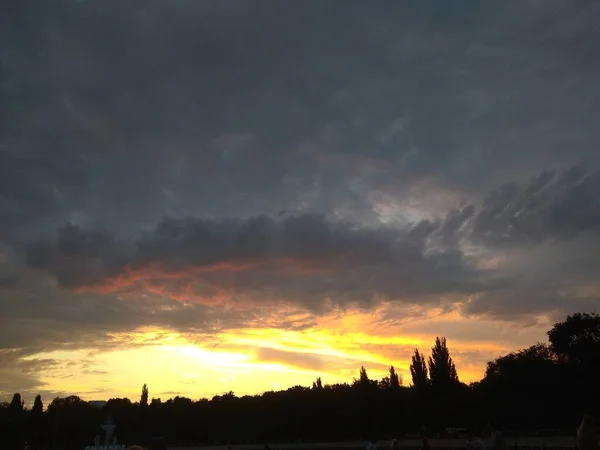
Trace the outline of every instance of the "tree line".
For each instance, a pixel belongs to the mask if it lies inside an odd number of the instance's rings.
[[[153,436],[162,435],[171,445],[236,444],[303,441],[308,442],[377,439],[422,434],[433,436],[453,426],[477,431],[487,422],[507,433],[527,433],[544,429],[564,430],[571,435],[583,412],[598,417],[600,406],[600,315],[577,313],[554,325],[548,332],[548,343],[539,343],[488,362],[483,380],[467,385],[460,381],[445,338],[437,337],[428,357],[416,348],[410,366],[411,384],[407,387],[392,365],[387,376],[380,380],[371,379],[363,366],[352,383],[326,385],[318,377],[311,386],[296,386],[281,391],[238,397],[232,392],[197,401],[178,396],[165,401],[150,397],[149,387],[143,386],[139,401],[133,402],[126,398],[112,398],[101,408],[96,408],[77,396],[53,399],[45,410],[41,398],[37,396],[31,409],[26,409],[20,395],[15,393],[11,402],[0,405],[0,435],[5,438],[5,448],[19,448],[26,440],[35,448],[77,448],[93,442],[94,436],[100,433],[99,425],[109,416],[115,421],[120,443],[143,443]]]

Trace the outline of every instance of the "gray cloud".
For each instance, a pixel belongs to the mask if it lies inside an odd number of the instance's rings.
[[[509,321],[522,319],[536,325],[536,318],[544,315],[554,320],[561,320],[566,315],[581,311],[596,311],[599,305],[598,284],[593,275],[599,268],[597,254],[600,247],[600,241],[596,239],[591,240],[580,239],[574,242],[562,243],[558,245],[543,245],[532,252],[519,249],[511,253],[505,264],[496,270],[513,281],[497,291],[482,292],[470,298],[463,308],[463,313],[467,315],[486,315]]]
[[[411,183],[424,177],[469,195],[547,164],[571,163],[574,156],[598,162],[598,130],[591,118],[598,114],[598,92],[595,84],[600,68],[593,57],[599,50],[598,30],[593,19],[599,6],[592,3],[570,5],[560,2],[505,2],[501,5],[440,6],[434,3],[412,4],[309,2],[293,6],[270,2],[250,6],[239,2],[184,2],[167,6],[159,2],[147,2],[142,6],[63,1],[50,7],[22,1],[9,8],[2,24],[9,36],[0,48],[5,77],[0,89],[8,115],[1,128],[2,225],[18,236],[69,220],[98,222],[107,227],[133,230],[166,216],[274,214],[281,210],[325,212],[348,210],[369,214],[369,194],[382,188],[402,199]]]
[[[469,315],[485,314],[507,319],[546,312],[556,314],[593,306],[595,298],[578,294],[572,290],[593,280],[597,259],[590,238],[597,235],[597,203],[593,192],[599,174],[576,167],[557,173],[545,172],[525,183],[513,183],[494,190],[478,204],[452,211],[442,220],[427,220],[402,228],[381,226],[374,228],[317,215],[281,216],[276,219],[265,216],[242,219],[165,219],[152,230],[143,233],[136,239],[120,239],[111,233],[84,229],[70,224],[60,229],[56,240],[34,243],[29,249],[28,266],[57,280],[59,286],[74,292],[45,304],[36,315],[25,305],[18,334],[26,333],[47,317],[69,321],[77,332],[70,336],[54,337],[54,343],[84,338],[83,328],[91,326],[88,339],[99,340],[104,332],[152,324],[183,330],[208,331],[230,326],[267,324],[292,329],[304,329],[314,323],[314,314],[350,306],[369,307],[381,300],[438,304],[448,298],[466,302],[462,313]],[[464,254],[461,247],[486,246],[505,262],[492,268],[481,269],[482,257]],[[303,318],[286,321],[270,309],[275,301],[295,304]],[[223,301],[235,306],[224,315],[218,311]],[[35,304],[39,294],[32,293],[22,305]],[[13,327],[6,328],[5,340],[20,342],[16,335],[6,335]],[[570,208],[574,201],[580,208]],[[124,295],[128,301],[116,300]],[[264,308],[255,309],[263,301]]]
[[[547,171],[525,183],[520,184],[516,183],[505,184],[494,190],[484,199],[480,210],[474,220],[471,238],[482,239],[486,244],[497,245],[515,245],[538,244],[546,241],[579,238],[588,233],[600,234],[600,171],[588,172],[580,165],[558,173]]]
[[[144,281],[161,285],[166,291],[193,286],[202,289],[208,285],[209,298],[224,290],[231,296],[245,296],[267,300],[280,299],[299,303],[310,308],[319,308],[326,300],[334,305],[370,302],[377,299],[420,301],[431,295],[468,294],[491,288],[495,282],[486,271],[472,267],[458,248],[435,251],[428,248],[427,239],[435,229],[435,224],[425,221],[407,229],[383,228],[361,228],[357,224],[328,221],[317,215],[301,215],[284,218],[278,221],[264,216],[242,220],[227,220],[167,219],[159,224],[153,232],[144,235],[135,245],[136,251],[127,259],[111,258],[115,254],[109,243],[114,241],[97,232],[85,232],[70,224],[62,229],[56,242],[42,247],[34,246],[29,260],[32,266],[45,269],[54,275],[62,287],[90,287],[114,284],[117,291],[143,286]],[[110,274],[121,276],[115,281],[111,281]],[[198,298],[202,297],[202,291],[195,290]],[[51,256],[38,257],[40,253]]]
[[[10,350],[0,349],[0,398],[4,399],[8,399],[19,389],[23,396],[31,397],[31,393],[43,390],[43,384],[40,378],[43,372],[51,370],[56,366],[57,362],[52,359],[21,359],[30,355],[27,351],[21,350]]]
[[[13,349],[24,349],[31,354],[56,349],[96,348],[109,350],[126,344],[130,346],[139,345],[133,341],[122,341],[127,338],[112,337],[115,333],[130,332],[144,326],[153,326],[180,332],[211,335],[219,331],[242,326],[256,319],[250,311],[223,310],[214,307],[197,304],[185,304],[167,297],[149,294],[119,297],[115,295],[83,294],[58,289],[50,284],[41,284],[30,278],[26,287],[3,297],[0,303],[0,348]]]
[[[18,275],[14,274],[10,275],[9,275],[2,277],[0,277],[0,289],[14,289],[18,287],[19,279]]]
[[[68,225],[60,229],[56,240],[33,244],[29,249],[28,266],[52,275],[61,287],[76,291],[44,305],[36,314],[26,307],[18,334],[30,332],[29,327],[50,316],[62,321],[59,311],[74,328],[91,326],[97,341],[104,331],[154,324],[184,330],[209,331],[218,323],[266,325],[301,330],[315,323],[311,314],[287,322],[271,311],[272,301],[296,304],[301,315],[307,309],[313,313],[349,306],[368,307],[383,299],[412,303],[438,303],[445,299],[468,300],[462,312],[469,315],[486,314],[505,319],[547,312],[556,314],[593,306],[594,300],[572,291],[577,286],[591,282],[597,262],[594,240],[581,241],[597,234],[597,202],[593,192],[599,174],[576,167],[557,173],[545,172],[525,183],[514,183],[495,189],[478,205],[469,205],[449,213],[444,220],[425,221],[403,228],[361,226],[355,223],[335,221],[319,215],[282,216],[276,219],[264,215],[247,219],[166,219],[134,240],[119,239],[112,234]],[[460,248],[483,244],[506,261],[498,267],[480,269],[481,257],[463,254]],[[218,311],[223,300],[236,306],[228,321]],[[104,296],[128,295],[129,301],[105,300]],[[31,294],[28,299],[34,306],[38,294]],[[7,341],[20,341],[16,336],[6,336]],[[81,330],[74,335],[83,340],[84,334]],[[92,291],[77,295],[77,289]],[[262,301],[265,308],[255,309]]]
[[[488,314],[507,319],[546,313],[558,318],[566,313],[594,309],[597,304],[598,293],[593,273],[599,268],[598,251],[600,247],[600,201],[597,194],[600,190],[600,172],[586,170],[581,164],[561,171],[545,171],[524,182],[506,183],[488,193],[479,204],[450,212],[440,227],[442,242],[462,242],[471,247],[475,247],[502,261],[492,269],[496,276],[511,280],[499,289],[482,292],[472,297],[465,305],[464,312],[468,314]]]

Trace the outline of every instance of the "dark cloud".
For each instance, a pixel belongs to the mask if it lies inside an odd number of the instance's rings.
[[[87,233],[71,225],[60,231],[58,240],[43,252],[53,255],[47,259],[31,258],[32,264],[53,274],[62,287],[86,287],[119,291],[138,287],[159,286],[168,293],[177,294],[178,288],[191,289],[201,299],[203,286],[208,286],[208,297],[218,296],[219,291],[225,291],[228,295],[267,300],[279,299],[299,303],[312,309],[318,308],[326,301],[334,305],[371,302],[377,299],[420,301],[431,295],[469,294],[492,287],[493,281],[486,271],[477,269],[467,262],[458,247],[434,252],[427,247],[427,240],[436,227],[426,221],[408,229],[380,228],[365,228],[352,223],[327,221],[322,215],[299,215],[285,218],[279,221],[263,216],[242,220],[226,220],[168,219],[160,223],[154,231],[143,236],[136,244],[136,252],[127,260],[112,259],[113,252],[105,236],[94,232]],[[37,256],[40,247],[34,246],[30,252]],[[111,280],[110,272],[120,276]]]
[[[525,183],[515,183],[505,184],[494,190],[485,198],[473,222],[471,238],[480,239],[488,245],[515,245],[538,244],[547,241],[580,238],[584,235],[590,233],[597,235],[600,231],[600,171],[588,172],[580,165],[561,172],[546,171]]]
[[[134,331],[142,327],[159,327],[184,333],[194,333],[211,335],[217,332],[242,326],[254,320],[255,315],[247,311],[228,310],[197,304],[186,304],[163,296],[149,295],[137,295],[120,298],[116,295],[82,294],[57,289],[49,284],[38,284],[33,280],[28,280],[27,286],[4,297],[0,303],[0,348],[26,349],[31,353],[59,349],[95,348],[109,350],[126,344],[131,346],[152,344],[149,342],[141,343],[114,335]]]
[[[569,279],[572,272],[558,273],[554,270],[549,271],[545,269],[533,275],[524,274],[508,287],[494,291],[484,292],[472,297],[464,306],[462,310],[463,314],[470,316],[484,315],[507,321],[518,321],[522,319],[532,325],[537,325],[537,317],[544,315],[554,321],[562,320],[566,315],[581,311],[596,311],[600,300],[597,284],[593,284],[591,293],[580,294]],[[566,258],[570,259],[573,257],[567,253]],[[584,284],[582,288],[588,288]]]
[[[479,293],[468,300],[464,309],[465,314],[486,314],[506,319],[527,316],[531,317],[546,313],[558,318],[566,313],[594,309],[598,298],[597,288],[588,286],[595,286],[594,272],[599,268],[598,252],[600,248],[600,201],[597,194],[600,190],[600,171],[587,170],[582,164],[560,171],[543,171],[527,181],[503,184],[486,195],[480,204],[467,206],[449,213],[440,226],[442,242],[462,242],[469,246],[474,246],[503,261],[492,270],[499,277],[511,280],[500,288]],[[583,289],[588,291],[584,296],[579,293]]]
[[[134,325],[154,324],[181,329],[209,330],[216,322],[223,323],[222,315],[215,312],[222,304],[238,305],[228,312],[233,324],[268,324],[291,329],[304,329],[315,323],[311,314],[287,321],[272,313],[273,302],[289,302],[314,313],[349,306],[367,307],[383,299],[408,303],[438,303],[445,299],[467,300],[464,314],[491,314],[497,317],[529,316],[544,312],[569,311],[576,305],[587,308],[593,301],[582,298],[576,302],[565,289],[589,281],[597,264],[592,253],[582,262],[584,253],[576,249],[584,235],[597,235],[598,205],[594,194],[599,174],[576,167],[559,172],[544,172],[525,183],[513,183],[496,188],[477,205],[468,205],[449,213],[444,220],[425,221],[402,228],[380,226],[375,228],[353,223],[330,220],[320,215],[281,216],[276,219],[266,216],[243,219],[166,219],[134,240],[119,239],[110,233],[84,229],[70,224],[59,230],[57,240],[34,244],[29,249],[28,265],[52,275],[61,287],[75,291],[67,297],[75,302],[67,314],[70,322],[83,327],[88,323],[100,332]],[[481,257],[467,255],[460,249],[474,245],[487,246],[500,256],[508,248],[521,253],[508,257],[508,263],[492,268],[481,269]],[[544,261],[561,261],[560,266],[541,262],[534,252],[529,267],[522,252],[561,242],[567,247],[543,257]],[[62,309],[59,301],[40,307],[40,319]],[[129,296],[127,302],[103,300],[103,294]],[[247,310],[250,303],[257,307],[263,301],[265,308]],[[83,289],[89,293],[78,298],[77,291]],[[152,301],[138,295],[151,295]]]
[[[55,243],[50,243],[46,241],[39,242],[29,248],[27,256],[28,266],[41,268],[51,266],[57,271],[57,278],[60,284],[67,287],[94,283],[111,275],[116,275],[118,269],[122,269],[127,262],[126,246],[116,241],[113,236],[101,231],[82,232],[80,228],[71,224],[67,224],[59,230],[57,239]]]
[[[13,275],[9,275],[1,277],[0,278],[0,289],[14,289],[18,287],[19,282],[19,278],[17,274],[11,274]]]
[[[2,226],[18,236],[72,219],[130,231],[168,216],[273,214],[282,210],[323,212],[350,211],[372,214],[369,200],[374,190],[390,190],[399,198],[406,197],[410,184],[425,177],[469,195],[547,164],[561,164],[585,157],[597,163],[599,132],[592,118],[598,115],[599,38],[594,18],[599,6],[594,3],[532,2],[509,1],[498,5],[440,6],[432,2],[416,3],[304,2],[295,6],[269,1],[257,5],[204,1],[168,5],[150,0],[143,5],[64,1],[49,6],[30,1],[14,3],[3,13],[1,55],[4,78],[0,88],[4,112],[0,144]]]
[[[421,304],[438,304],[447,299],[467,301],[462,312],[467,315],[489,315],[509,319],[542,313],[571,312],[575,305],[588,309],[594,300],[564,291],[591,281],[598,259],[577,249],[585,235],[596,236],[597,204],[593,191],[599,176],[578,166],[559,172],[545,172],[525,183],[513,183],[494,190],[477,205],[468,205],[449,213],[444,220],[426,220],[401,228],[386,226],[370,227],[313,214],[272,218],[264,215],[245,219],[166,219],[136,239],[121,239],[109,232],[89,230],[70,224],[60,229],[55,241],[38,242],[29,248],[27,265],[56,279],[59,287],[71,289],[69,294],[58,293],[42,305],[37,306],[38,293],[29,293],[24,301],[5,304],[12,318],[21,314],[18,328],[6,326],[4,340],[17,343],[28,334],[56,344],[77,340],[89,343],[101,340],[103,333],[148,325],[201,332],[243,325],[303,329],[315,324],[313,315],[340,307],[368,307],[382,300]],[[464,253],[462,249],[473,245],[486,246],[508,261],[499,266],[482,268],[484,258]],[[298,317],[284,319],[270,308],[279,303],[296,304]],[[42,320],[56,321],[49,329],[33,330]],[[571,209],[572,202],[578,202],[579,209]],[[69,322],[70,328],[58,326]]]

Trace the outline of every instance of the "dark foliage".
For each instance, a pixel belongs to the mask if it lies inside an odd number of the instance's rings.
[[[33,407],[32,408],[32,413],[38,415],[36,414],[41,414],[43,411],[43,403],[40,395],[37,395],[35,398]]]
[[[100,433],[100,425],[109,414],[117,424],[117,437],[125,444],[147,444],[152,437],[162,436],[171,444],[185,445],[236,444],[275,442],[357,440],[414,433],[425,428],[430,434],[451,426],[478,429],[488,421],[505,430],[525,432],[542,428],[567,429],[570,433],[578,425],[582,411],[598,418],[600,365],[596,364],[600,348],[600,320],[595,314],[576,314],[555,325],[549,333],[550,345],[540,343],[489,362],[484,379],[469,386],[460,383],[444,338],[437,339],[427,368],[424,357],[416,350],[411,368],[414,386],[404,387],[392,366],[386,378],[379,381],[370,379],[364,366],[352,384],[324,385],[319,377],[311,387],[296,386],[280,392],[267,392],[261,395],[236,397],[232,392],[196,401],[178,396],[165,402],[155,398],[144,407],[144,393],[139,404],[126,399],[111,399],[99,410],[75,396],[54,399],[43,413],[41,398],[37,398],[31,411],[24,409],[21,396],[16,393],[10,404],[0,405],[0,433],[7,439],[2,448],[20,448],[26,439],[36,448],[78,449],[93,442],[94,436]]]
[[[140,405],[141,407],[145,407],[148,406],[149,392],[148,388],[146,384],[144,384],[142,388],[142,391],[140,399]]]
[[[432,353],[428,360],[429,374],[431,386],[434,390],[441,392],[447,391],[459,383],[459,381],[455,365],[450,355],[445,338],[436,337],[435,345],[432,348]]]
[[[414,388],[422,392],[427,388],[429,384],[429,380],[427,367],[425,357],[420,353],[418,349],[415,349],[414,354],[412,357],[412,362],[410,366],[410,370],[412,378],[412,383]]]
[[[14,413],[19,413],[23,411],[24,406],[24,402],[21,397],[20,393],[15,393],[11,401],[9,406],[10,410]]]

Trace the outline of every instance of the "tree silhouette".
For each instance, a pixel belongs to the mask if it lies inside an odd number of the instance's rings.
[[[532,368],[540,363],[545,364],[552,361],[552,353],[550,349],[546,344],[538,343],[528,348],[500,357],[493,361],[488,361],[484,380],[501,377],[505,379],[514,379],[523,378]]]
[[[140,399],[140,404],[143,408],[144,407],[148,406],[149,392],[148,388],[146,384],[144,384],[142,388],[142,391]]]
[[[98,433],[98,425],[102,419],[99,412],[78,396],[73,395],[65,398],[56,397],[48,406],[46,414],[48,418],[49,430],[52,441],[56,443],[56,448],[70,448],[79,447],[87,442],[92,442],[94,435]]]
[[[455,365],[451,357],[450,356],[445,337],[436,337],[435,345],[432,348],[432,353],[428,360],[429,372],[431,386],[437,390],[446,390],[454,385],[458,385],[459,381]]]
[[[570,397],[578,399],[577,405],[581,412],[591,412],[598,410],[597,399],[600,395],[600,385],[598,384],[600,363],[600,315],[593,313],[577,313],[566,317],[564,321],[555,324],[547,334],[550,342],[550,346],[555,356],[556,360],[560,363],[558,367],[562,374],[563,378],[567,382],[564,389],[569,392]]]
[[[421,390],[426,389],[429,384],[428,372],[425,357],[421,355],[418,349],[415,349],[410,367],[410,370],[412,378],[412,384],[416,389]]]
[[[365,367],[361,366],[358,379],[355,379],[353,385],[362,389],[370,390],[371,389],[377,388],[379,383],[375,380],[371,380],[368,375]]]
[[[37,414],[42,413],[43,411],[43,405],[42,400],[40,394],[36,395],[32,409],[32,413]]]
[[[394,366],[390,366],[389,373],[389,380],[390,388],[398,388],[401,386],[401,382],[400,378],[396,372]]]
[[[64,398],[58,397],[54,398],[48,407],[48,411],[57,410],[63,408],[71,408],[76,411],[78,407],[86,407],[84,408],[90,407],[88,403],[83,400],[78,396],[72,395]]]
[[[570,403],[567,389],[555,389],[559,384],[569,380],[556,364],[552,352],[546,344],[538,343],[528,348],[508,354],[488,363],[485,376],[480,385],[486,403],[493,406],[492,413],[494,422],[507,427],[518,427],[526,424],[535,428],[530,412],[522,408],[514,408],[510,405],[521,403],[541,405],[535,419],[545,424],[550,424],[554,421],[560,422],[561,416],[565,416],[564,410],[557,413],[549,403],[551,397],[551,402],[566,405]],[[513,413],[507,416],[499,414],[513,409]]]
[[[24,405],[24,401],[19,393],[15,393],[10,403],[9,409],[14,412],[19,412],[23,411]]]
[[[370,380],[367,374],[367,372],[364,366],[361,366],[359,378],[359,383],[364,385],[368,385],[370,382]]]
[[[315,382],[314,381],[312,387],[313,389],[314,390],[322,390],[323,388],[321,377],[318,377]]]
[[[600,315],[593,313],[576,313],[567,317],[565,321],[555,324],[551,330],[547,332],[552,350],[558,357],[567,362],[578,364],[594,364],[600,362]]]

